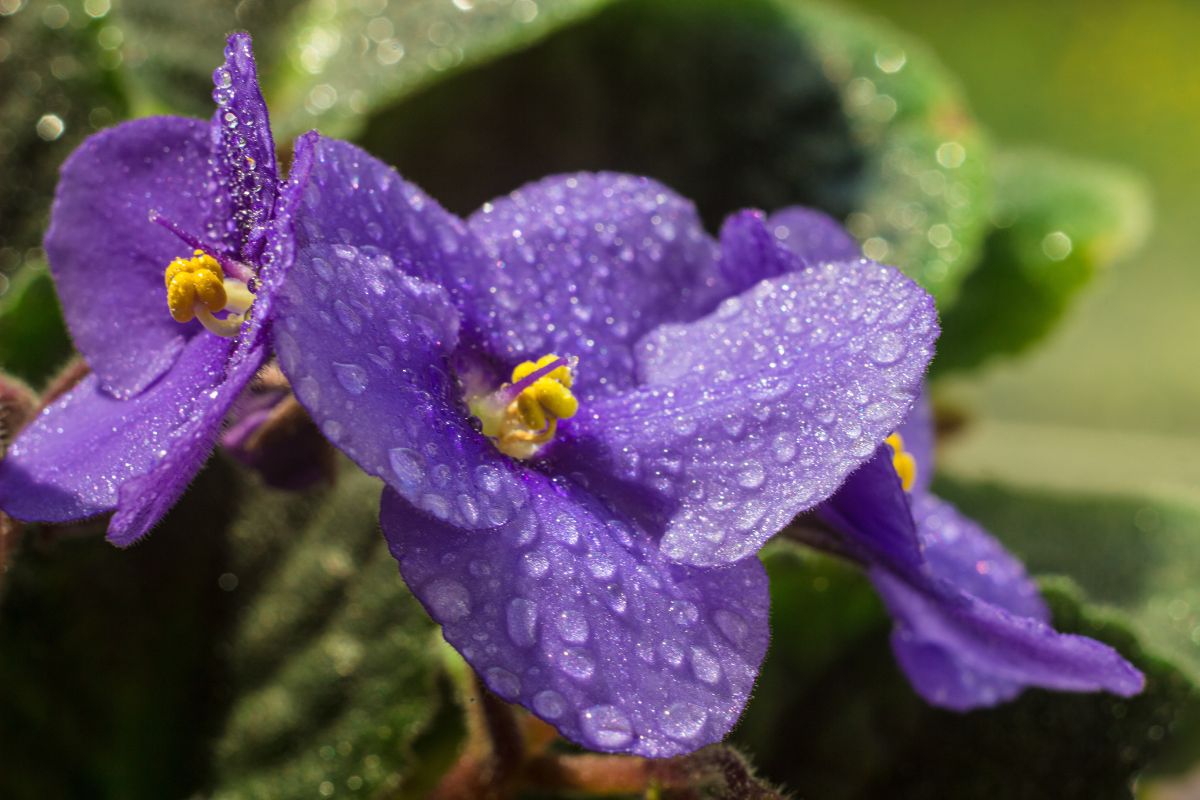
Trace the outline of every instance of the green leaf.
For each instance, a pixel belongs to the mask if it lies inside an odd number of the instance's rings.
[[[0,295],[0,369],[23,378],[33,384],[40,384],[58,369],[71,353],[72,346],[63,321],[49,273],[42,265],[25,267],[15,276],[6,293]]]
[[[313,500],[282,492],[257,492],[229,536],[234,555],[229,569],[241,604],[228,648],[232,703],[227,723],[215,747],[218,798],[323,797],[334,786],[339,796],[371,797],[425,780],[429,771],[439,772],[454,754],[462,723],[457,713],[438,715],[452,692],[442,674],[436,627],[408,592],[377,528],[379,482],[347,467],[336,491],[319,493]]]
[[[8,575],[0,620],[0,747],[7,757],[0,773],[0,797],[179,798],[205,789],[222,798],[318,797],[332,784],[341,796],[375,796],[384,791],[428,788],[456,754],[464,726],[441,660],[436,628],[406,588],[377,528],[379,482],[347,467],[336,489],[314,489],[301,494],[263,489],[257,481],[217,460],[147,541],[122,552],[103,541],[101,525],[50,529],[26,542]]]
[[[618,170],[653,175],[695,201],[711,228],[740,207],[776,208],[795,203],[814,205],[846,219],[876,255],[909,271],[948,302],[961,275],[976,259],[986,208],[985,183],[986,151],[953,86],[929,56],[900,35],[848,15],[785,0],[623,0],[528,48],[444,79],[370,118],[361,136],[362,143],[460,214],[544,174],[584,169]]]
[[[966,279],[959,302],[942,315],[943,333],[934,367],[944,372],[974,368],[994,357],[1023,353],[1051,331],[1083,288],[1102,270],[1140,247],[1149,229],[1150,205],[1146,184],[1125,170],[1038,151],[1005,152],[997,159],[995,225],[987,237],[982,264]]]
[[[1077,591],[1062,582],[1043,587],[1059,628],[1099,638],[1113,645],[1148,674],[1145,693],[1130,700],[1102,694],[1067,694],[1033,690],[998,708],[961,714],[935,709],[916,697],[895,664],[888,642],[890,622],[869,584],[859,571],[826,557],[800,552],[782,542],[763,554],[772,580],[773,642],[754,698],[733,740],[754,755],[760,773],[803,796],[834,800],[885,796],[891,798],[1127,798],[1134,777],[1147,765],[1182,743],[1184,715],[1200,710],[1194,684],[1179,671],[1146,653],[1121,622],[1082,606]]]

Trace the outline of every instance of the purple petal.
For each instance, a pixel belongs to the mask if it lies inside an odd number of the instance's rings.
[[[473,427],[448,359],[458,342],[459,317],[443,287],[403,274],[385,254],[346,245],[301,244],[281,298],[274,334],[275,349],[298,398],[330,441],[368,472],[381,478],[409,501],[435,517],[464,528],[487,528],[507,521],[528,500],[519,470]]]
[[[1027,575],[1023,565],[977,523],[961,514],[953,505],[927,493],[914,493],[912,497],[913,513],[925,558],[933,575],[978,598],[1020,616],[1049,621],[1049,612],[1034,583]]]
[[[190,428],[194,417],[205,414],[212,401],[207,394],[221,384],[225,362],[235,343],[215,336],[205,335],[192,338],[172,369],[148,389],[129,400],[117,400],[101,389],[99,377],[91,375],[37,418],[15,441],[0,464],[0,508],[15,518],[28,521],[58,522],[85,518],[117,508],[119,488],[130,479],[145,474],[170,455],[178,433]]]
[[[777,241],[801,258],[804,263],[809,265],[830,262],[856,260],[862,257],[862,252],[858,244],[837,221],[822,212],[799,206],[793,206],[775,212],[766,220],[766,226]]]
[[[721,271],[736,293],[747,290],[758,281],[779,276],[809,266],[833,262],[856,261],[863,256],[857,244],[836,221],[821,212],[797,206],[784,209],[766,218],[760,210],[744,210],[728,217],[721,230]]]
[[[171,319],[166,306],[163,273],[170,260],[188,253],[182,242],[148,218],[153,209],[189,230],[205,231],[213,215],[206,189],[209,152],[208,130],[202,121],[160,116],[125,123],[88,138],[64,164],[45,242],[50,267],[71,335],[104,389],[123,399],[144,389],[170,366],[189,337],[201,329],[197,322],[183,326]]]
[[[664,758],[722,740],[739,716],[747,700],[767,644],[768,583],[762,565],[754,557],[723,569],[699,570],[671,566],[660,557],[648,538],[568,482],[555,483],[533,474],[531,503],[509,522],[490,532],[468,532],[427,519],[391,491],[385,492],[381,513],[382,526],[406,581],[442,628],[445,635],[497,695],[526,706],[569,738],[591,749]]]
[[[728,217],[722,227],[720,235],[720,271],[731,288],[731,293],[742,293],[760,281],[800,270],[805,264],[799,257],[781,244],[765,225],[763,212],[755,210],[744,210]]]
[[[212,123],[214,177],[219,187],[214,197],[219,207],[219,216],[230,221],[229,239],[239,243],[238,250],[244,260],[256,261],[264,245],[278,190],[274,146],[267,110],[258,83],[250,36],[246,34],[233,34],[228,38],[224,64],[214,72],[213,97],[217,107]]]
[[[587,404],[569,426],[572,439],[553,450],[562,470],[585,474],[595,490],[665,532],[661,545],[668,559],[696,565],[730,563],[751,554],[798,513],[826,499],[849,474],[873,454],[878,443],[900,423],[916,398],[938,329],[932,299],[915,284],[893,269],[866,262],[821,265],[763,282],[744,295],[727,300],[713,314],[690,325],[666,325],[646,337],[637,347],[643,387]]]
[[[849,475],[833,495],[816,509],[817,515],[840,533],[855,556],[868,563],[884,565],[901,574],[920,571],[925,567],[920,540],[910,507],[910,501],[892,464],[892,450],[886,445],[878,445],[873,457]]]
[[[1017,615],[959,590],[944,581],[933,579],[920,587],[883,569],[875,569],[870,575],[896,622],[892,643],[898,659],[917,691],[932,704],[959,710],[995,705],[1015,695],[1023,687],[1037,687],[1066,691],[1108,691],[1127,697],[1142,691],[1144,676],[1110,647],[1087,637],[1059,633],[1038,619]]]
[[[470,218],[469,225],[483,242],[494,267],[473,288],[466,301],[488,309],[481,333],[492,352],[507,365],[550,353],[581,358],[575,389],[583,395],[625,388],[634,383],[634,344],[660,323],[695,319],[728,293],[716,268],[716,246],[704,230],[693,205],[652,179],[624,175],[581,173],[551,177],[524,187],[489,204]]]

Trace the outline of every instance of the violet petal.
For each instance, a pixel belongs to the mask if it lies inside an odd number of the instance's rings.
[[[1059,633],[1040,620],[1011,613],[936,579],[920,587],[881,568],[870,571],[870,575],[896,622],[892,645],[899,661],[917,691],[932,704],[959,710],[990,706],[1009,698],[1021,687],[1038,687],[1063,691],[1109,691],[1125,697],[1138,693],[1144,686],[1144,676],[1109,646],[1085,637]]]
[[[389,259],[348,245],[311,244],[301,247],[280,300],[274,340],[280,363],[298,398],[327,437],[371,475],[378,476],[409,501],[434,517],[464,528],[486,528],[507,521],[527,500],[519,469],[473,426],[448,359],[458,342],[459,318],[444,288],[400,272]]]
[[[480,237],[493,264],[485,279],[474,283],[466,302],[489,308],[481,334],[498,359],[509,366],[548,353],[580,357],[574,390],[582,396],[627,388],[634,383],[634,346],[641,337],[661,323],[695,319],[728,293],[716,268],[716,245],[704,231],[693,204],[649,178],[609,173],[580,173],[550,177],[523,187],[484,206],[469,219],[470,228]]]
[[[568,482],[552,484],[546,477],[529,472],[531,503],[514,518],[491,532],[469,532],[428,519],[392,491],[385,492],[380,521],[408,585],[442,627],[445,635],[497,695],[526,706],[570,739],[592,749],[666,758],[722,739],[742,713],[767,645],[768,592],[765,571],[755,557],[721,569],[696,570],[670,565],[662,559],[648,538]]]
[[[225,363],[235,342],[208,335],[191,338],[173,369],[146,390],[128,400],[117,400],[101,389],[99,376],[91,375],[45,411],[19,435],[0,464],[0,508],[15,518],[30,521],[62,522],[92,516],[117,508],[119,487],[133,477],[146,474],[156,464],[167,457],[177,432],[188,427],[193,416],[203,413],[209,402],[208,395],[221,381]]]
[[[225,63],[213,73],[214,87],[213,98],[217,106],[211,126],[214,177],[218,187],[213,199],[220,206],[218,216],[229,221],[228,238],[238,243],[237,250],[245,261],[255,261],[262,249],[278,191],[274,146],[267,109],[260,91],[249,34],[230,35],[225,50]]]
[[[570,437],[551,453],[560,470],[586,474],[595,491],[637,514],[637,506],[649,509],[651,527],[663,530],[662,552],[673,561],[698,565],[730,563],[753,553],[798,513],[826,499],[850,473],[874,453],[877,444],[899,424],[915,400],[938,333],[932,298],[896,270],[867,262],[825,264],[762,282],[746,294],[726,300],[713,314],[689,325],[667,325],[650,334],[638,345],[639,373],[645,384],[624,394],[594,399],[567,427]]]
[[[213,215],[206,189],[209,152],[208,129],[201,121],[172,117],[155,117],[124,123],[88,138],[64,163],[45,242],[49,264],[72,338],[98,378],[102,388],[123,399],[142,391],[171,365],[190,336],[203,329],[196,322],[180,325],[168,314],[162,273],[175,257],[191,255],[177,238],[149,220],[150,211],[157,211],[188,229],[205,232]]]
[[[765,225],[777,241],[797,255],[808,265],[837,261],[855,260],[862,257],[862,252],[856,240],[847,233],[843,226],[831,217],[817,210],[799,206],[793,206],[776,211],[767,218]]]

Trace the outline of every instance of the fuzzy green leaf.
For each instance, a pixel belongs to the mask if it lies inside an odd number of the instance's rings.
[[[1038,342],[1056,326],[1078,294],[1102,269],[1132,253],[1144,240],[1149,228],[1150,202],[1144,183],[1124,170],[1037,151],[1004,152],[996,161],[995,225],[987,236],[982,264],[965,280],[959,302],[942,315],[943,331],[934,368],[946,372],[977,367],[990,358],[1020,354]]]

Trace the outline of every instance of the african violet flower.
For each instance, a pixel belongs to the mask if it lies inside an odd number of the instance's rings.
[[[892,643],[898,662],[919,694],[932,704],[957,710],[989,706],[1009,700],[1030,686],[1073,691],[1106,690],[1129,697],[1143,688],[1143,676],[1114,650],[1086,637],[1058,633],[1051,627],[1048,610],[1022,565],[982,528],[928,490],[933,468],[933,429],[928,404],[923,398],[905,423],[816,513],[842,535],[851,555],[862,562],[895,621]]]
[[[273,342],[298,397],[328,437],[367,471],[386,481],[380,522],[406,581],[454,645],[496,694],[524,705],[570,738],[593,749],[667,757],[723,738],[743,709],[767,645],[768,591],[756,550],[799,512],[825,500],[902,420],[918,393],[938,327],[930,297],[895,270],[858,259],[824,217],[796,212],[768,220],[750,213],[730,221],[719,245],[705,234],[692,205],[651,180],[610,173],[550,177],[487,205],[464,223],[368,154],[345,144],[319,138],[296,224],[296,260],[281,296]],[[812,243],[801,258],[776,244],[781,235]]]
[[[23,431],[0,465],[0,509],[21,520],[61,522],[116,510],[107,533],[116,544],[128,544],[147,532],[177,499],[211,450],[226,412],[264,360],[267,351],[266,328],[284,264],[290,260],[290,220],[297,183],[280,185],[268,117],[258,86],[248,35],[230,36],[224,65],[214,73],[216,112],[211,122],[177,117],[155,117],[128,122],[91,136],[64,164],[44,246],[70,333],[92,372]],[[303,175],[308,163],[300,157],[293,168],[293,178]]]

